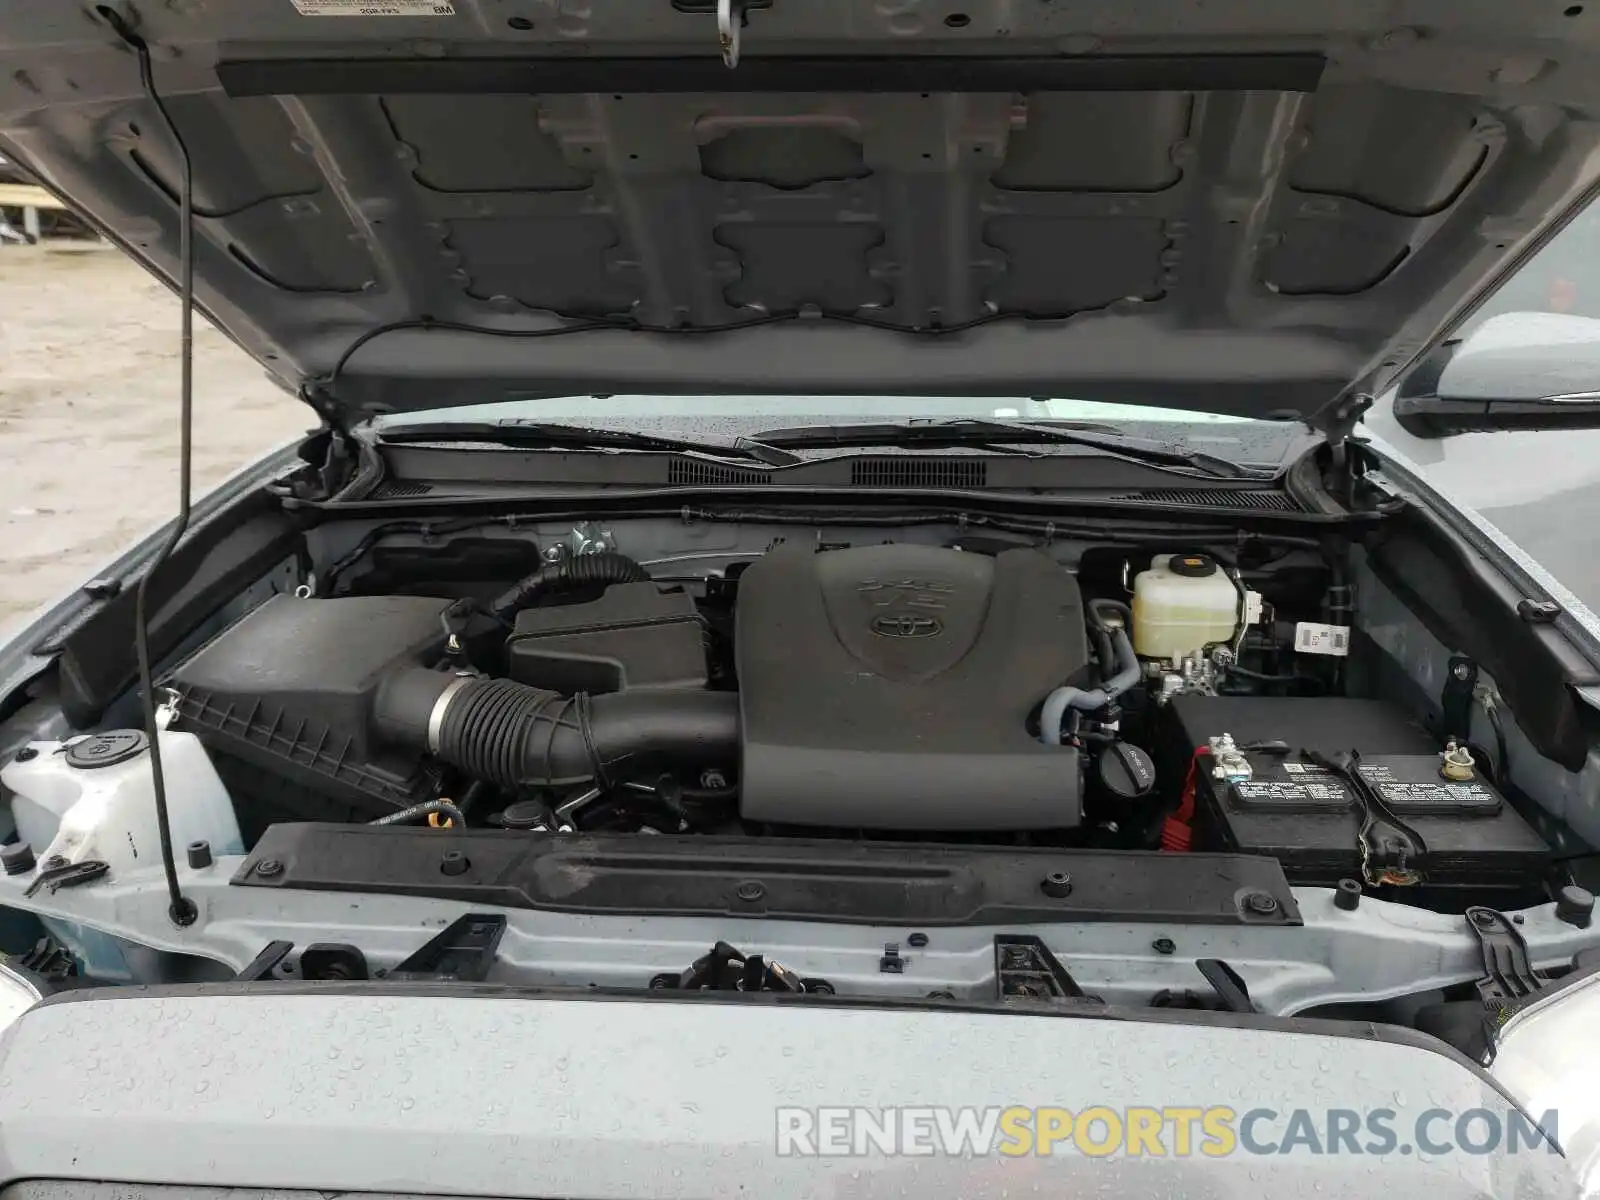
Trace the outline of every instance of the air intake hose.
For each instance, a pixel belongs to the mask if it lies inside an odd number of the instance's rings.
[[[649,581],[649,575],[636,561],[620,553],[603,552],[573,556],[557,563],[549,564],[518,581],[490,603],[489,612],[502,621],[510,620],[516,612],[533,604],[544,595],[594,586]]]
[[[506,787],[527,785],[566,786],[596,781],[604,785],[627,775],[634,761],[676,761],[697,765],[733,762],[738,754],[740,729],[737,694],[695,691],[618,693],[592,697],[582,694],[570,697],[507,680],[445,674],[418,667],[396,672],[380,686],[373,705],[377,732],[396,743],[430,753],[474,777]]]

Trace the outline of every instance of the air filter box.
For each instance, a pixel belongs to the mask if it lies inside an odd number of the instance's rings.
[[[279,594],[252,611],[180,664],[163,682],[174,694],[175,728],[199,735],[239,810],[247,840],[277,819],[341,821],[376,817],[436,795],[436,780],[429,779],[414,753],[389,749],[372,736],[373,699],[384,678],[398,665],[428,665],[442,650],[445,634],[441,619],[448,599],[397,596],[300,599]]]

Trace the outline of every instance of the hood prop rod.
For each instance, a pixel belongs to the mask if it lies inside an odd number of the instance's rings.
[[[169,897],[168,916],[176,927],[193,925],[199,913],[194,902],[183,895],[177,874],[161,753],[149,640],[148,585],[182,540],[189,524],[192,490],[193,345],[193,169],[189,150],[155,86],[149,46],[122,14],[109,5],[99,5],[96,11],[137,57],[142,90],[160,118],[177,151],[180,167],[180,229],[179,266],[180,331],[180,426],[178,511],[165,539],[140,576],[136,589],[134,639],[145,728],[148,736],[160,849]]]

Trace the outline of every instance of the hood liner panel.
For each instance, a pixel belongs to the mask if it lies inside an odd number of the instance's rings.
[[[971,0],[956,28],[933,1],[808,0],[752,10],[740,67],[722,67],[710,18],[649,3],[586,7],[512,25],[475,0],[437,18],[303,18],[284,0],[231,0],[226,6],[137,6],[160,88],[196,162],[196,291],[203,310],[290,388],[317,385],[359,336],[402,322],[352,355],[322,407],[343,422],[380,412],[573,391],[1062,395],[1260,416],[1325,416],[1354,391],[1380,388],[1445,332],[1484,288],[1535,250],[1600,179],[1600,21],[1542,1],[1396,0],[1383,6],[1140,5],[1100,0],[1063,5]],[[32,0],[0,7],[0,145],[162,277],[176,276],[178,154],[139,91],[134,58],[93,11]],[[524,334],[600,322],[575,337],[498,338],[443,328]]]

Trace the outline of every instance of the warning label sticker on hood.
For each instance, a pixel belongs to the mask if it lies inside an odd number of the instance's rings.
[[[440,17],[455,15],[453,4],[444,0],[291,0],[300,15],[313,16],[387,17]]]

